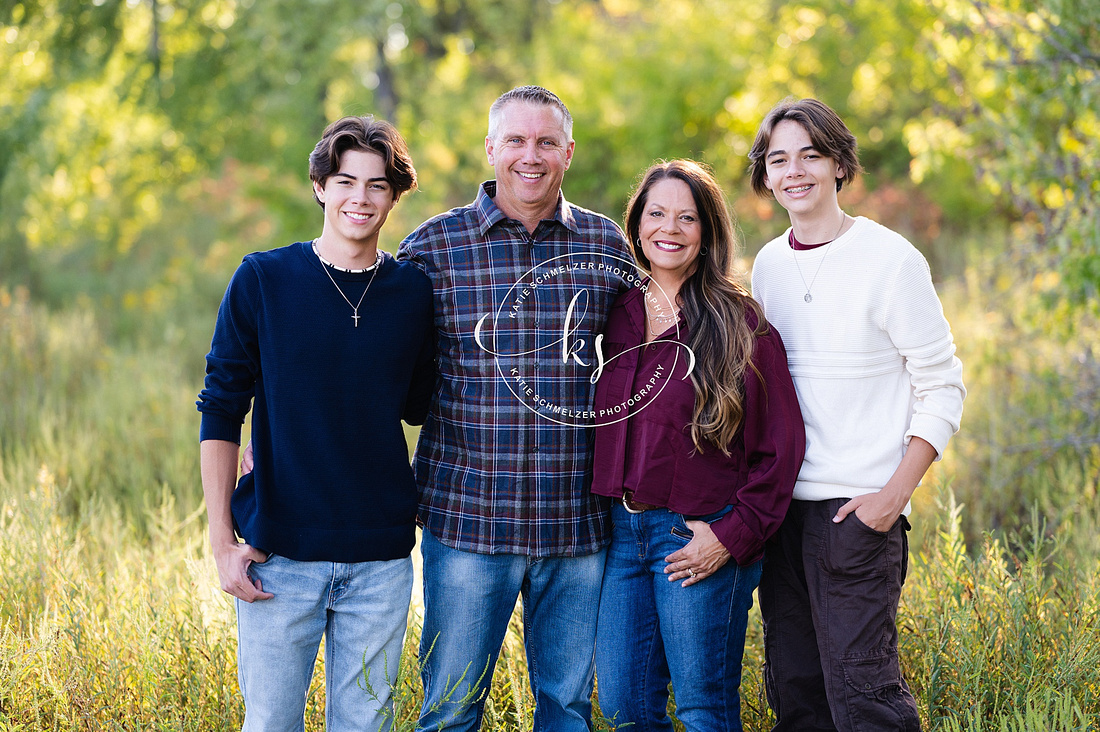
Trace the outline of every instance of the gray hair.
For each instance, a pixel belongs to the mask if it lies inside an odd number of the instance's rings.
[[[554,107],[561,113],[563,120],[563,126],[567,139],[572,140],[573,119],[566,106],[558,96],[543,87],[531,85],[514,88],[500,96],[490,107],[488,121],[488,135],[489,139],[495,139],[499,129],[501,115],[504,108],[509,102],[520,102]]]

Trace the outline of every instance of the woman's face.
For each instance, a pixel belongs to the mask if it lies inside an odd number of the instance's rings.
[[[674,281],[683,282],[695,269],[701,248],[702,226],[691,190],[685,182],[676,178],[664,178],[653,185],[647,195],[639,226],[639,236],[643,252],[650,263],[652,274],[660,281]]]

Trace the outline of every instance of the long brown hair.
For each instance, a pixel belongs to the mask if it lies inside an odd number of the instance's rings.
[[[651,266],[641,247],[639,236],[640,222],[649,192],[658,181],[669,178],[683,181],[691,191],[702,226],[701,248],[696,267],[681,287],[679,293],[680,307],[690,331],[689,346],[695,354],[696,364],[691,376],[696,395],[690,434],[697,450],[702,450],[702,442],[708,442],[728,456],[730,444],[740,428],[744,417],[744,375],[747,368],[757,371],[751,361],[756,338],[766,332],[767,326],[760,307],[748,292],[743,277],[736,272],[735,259],[741,245],[734,232],[732,216],[721,188],[708,169],[690,159],[656,163],[644,173],[627,206],[625,223],[637,263],[648,272]],[[750,309],[755,315],[756,325],[752,328],[746,316]]]

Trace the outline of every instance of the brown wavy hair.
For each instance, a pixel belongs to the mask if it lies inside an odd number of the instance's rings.
[[[417,175],[405,141],[392,124],[368,115],[344,117],[328,125],[309,157],[309,178],[324,187],[327,179],[338,171],[342,154],[349,150],[376,153],[382,157],[385,165],[385,176],[393,191],[393,200],[397,201],[403,193],[417,188]],[[314,200],[324,209],[324,205],[314,193]]]
[[[680,288],[678,300],[690,333],[688,345],[695,354],[696,364],[691,376],[696,396],[690,434],[697,450],[702,450],[705,441],[728,455],[730,445],[742,425],[744,416],[744,374],[749,367],[759,375],[751,360],[756,338],[767,332],[767,325],[760,307],[748,292],[743,276],[736,271],[735,262],[740,245],[723,191],[708,169],[695,161],[681,159],[653,164],[643,175],[626,208],[625,225],[638,264],[648,272],[652,267],[640,244],[640,222],[650,191],[657,182],[669,178],[683,181],[691,191],[701,224],[701,250],[694,270]],[[747,317],[749,310],[755,314],[756,325],[752,328]]]
[[[760,197],[775,197],[766,185],[766,156],[775,127],[782,121],[791,120],[801,125],[807,132],[815,150],[826,157],[831,158],[844,170],[844,177],[836,179],[836,191],[840,191],[845,183],[850,184],[863,169],[859,161],[857,140],[836,112],[822,102],[812,98],[796,100],[792,97],[780,102],[770,111],[761,124],[749,153],[749,171],[752,188]]]

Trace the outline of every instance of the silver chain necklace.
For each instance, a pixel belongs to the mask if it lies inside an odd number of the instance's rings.
[[[831,244],[838,238],[846,222],[847,215],[842,212],[842,218],[840,226],[833,238],[824,243],[826,249],[815,273],[813,278],[808,285],[801,271],[797,255],[794,256],[797,270],[803,283],[806,288],[806,292],[804,296],[804,301],[808,303],[812,302],[811,290],[814,283],[815,283]]]
[[[666,330],[673,324],[677,322],[679,309],[673,309],[671,315],[659,315],[651,313],[647,304],[646,309],[646,325],[649,332],[654,337],[658,336]],[[655,332],[653,329],[654,322],[659,329]]]
[[[362,304],[366,294],[379,270],[384,259],[384,256],[381,251],[377,252],[375,263],[372,266],[360,271],[364,272],[368,270],[372,270],[371,276],[357,304],[353,305],[333,277],[329,270],[329,266],[336,268],[320,256],[315,239],[313,243],[313,250],[322,264],[322,268],[341,296],[353,310],[353,315],[354,327],[358,328],[358,322],[361,316],[358,315],[358,309]]]

